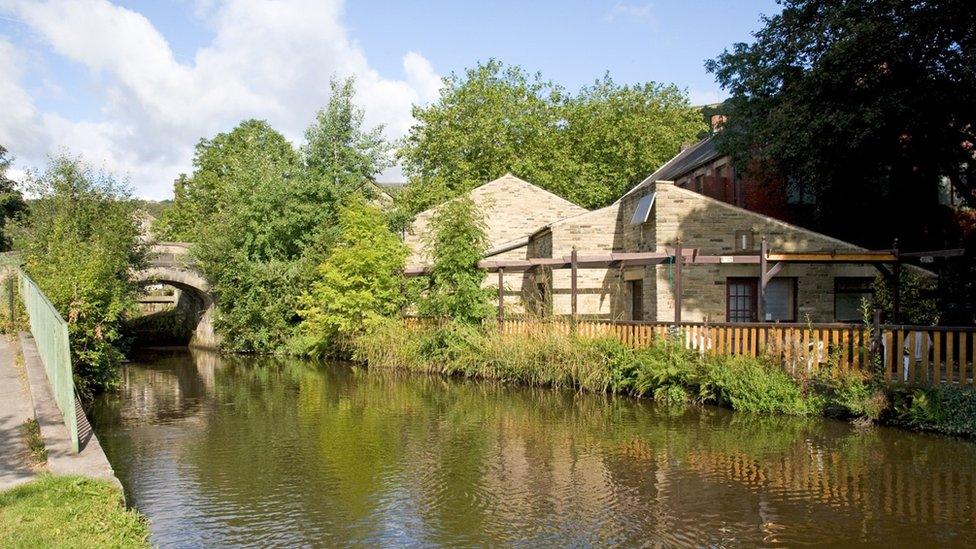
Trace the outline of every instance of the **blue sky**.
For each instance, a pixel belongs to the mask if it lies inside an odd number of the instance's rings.
[[[173,178],[191,168],[192,147],[199,138],[228,129],[247,116],[266,119],[297,144],[308,121],[327,100],[330,74],[357,76],[359,97],[371,124],[385,124],[387,137],[397,139],[411,126],[410,105],[434,100],[440,77],[493,57],[538,72],[573,91],[608,72],[619,82],[670,81],[688,90],[693,103],[712,102],[724,96],[702,64],[735,42],[746,41],[760,25],[760,15],[779,11],[772,0],[727,1],[585,2],[444,1],[388,2],[321,0],[206,0],[110,2],[106,0],[53,0],[42,2],[0,0],[0,74],[9,75],[0,85],[0,142],[16,155],[15,177],[32,167],[42,167],[47,155],[64,150],[83,155],[88,161],[129,180],[138,195],[153,198],[169,197]],[[401,177],[396,167],[383,175],[387,180]]]

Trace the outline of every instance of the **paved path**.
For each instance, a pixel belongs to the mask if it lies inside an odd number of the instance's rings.
[[[109,481],[122,488],[96,437],[81,410],[81,403],[76,400],[76,406],[81,442],[81,453],[75,453],[72,448],[69,434],[62,415],[56,404],[33,338],[27,333],[21,332],[17,338],[23,355],[34,411],[48,455],[47,468],[51,473],[61,475],[80,475]]]
[[[0,335],[0,491],[10,488],[33,478],[35,471],[29,466],[28,451],[23,434],[22,427],[26,420],[33,417],[32,405],[25,372],[23,367],[16,364],[16,345],[9,341],[8,336]]]

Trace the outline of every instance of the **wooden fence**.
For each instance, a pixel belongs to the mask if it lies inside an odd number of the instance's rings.
[[[925,385],[952,383],[975,386],[976,328],[880,325],[870,328],[861,325],[839,324],[725,323],[719,324],[580,320],[575,325],[576,334],[585,337],[610,336],[632,347],[649,346],[662,337],[675,337],[687,348],[709,355],[726,354],[753,356],[771,356],[793,373],[813,374],[826,366],[840,371],[855,370],[871,373],[877,371],[889,382]],[[573,329],[573,324],[567,320],[546,321],[519,319],[505,319],[501,325],[501,332],[508,334],[525,333],[541,329],[555,330],[569,334]],[[878,339],[873,343],[872,334]]]

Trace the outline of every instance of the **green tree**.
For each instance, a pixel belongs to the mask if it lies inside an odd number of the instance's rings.
[[[420,304],[421,315],[451,319],[462,324],[479,324],[492,314],[490,290],[481,286],[486,274],[476,266],[487,250],[488,245],[483,218],[472,200],[465,195],[444,203],[431,218],[427,238],[427,249],[432,250],[433,260],[430,275],[430,289]]]
[[[391,165],[391,146],[382,137],[383,126],[364,129],[364,111],[353,103],[355,91],[353,77],[341,81],[334,78],[331,82],[331,97],[327,107],[317,112],[315,121],[305,132],[306,143],[300,150],[306,173],[311,181],[328,181],[340,195],[359,189],[367,194],[372,189],[364,184],[375,179],[380,172]]]
[[[218,298],[215,325],[229,349],[237,351],[277,352],[294,334],[300,319],[297,313],[301,296],[314,278],[315,269],[336,239],[337,205],[342,198],[374,177],[387,165],[387,146],[380,137],[380,128],[364,130],[362,111],[353,106],[353,80],[333,81],[333,97],[306,132],[308,141],[299,152],[265,121],[246,120],[232,131],[199,142],[192,176],[181,176],[176,182],[174,204],[162,214],[158,224],[158,237],[194,241],[193,253]]]
[[[366,330],[376,319],[395,315],[404,304],[403,271],[407,252],[405,246],[398,236],[389,230],[385,216],[380,210],[367,204],[363,197],[356,194],[351,196],[339,213],[338,237],[327,257],[318,265],[310,291],[300,298],[303,334],[308,346],[319,352],[346,353],[351,339]]]
[[[269,177],[280,183],[283,179],[298,177],[300,170],[299,156],[290,143],[266,122],[252,119],[244,121],[230,132],[218,134],[210,139],[201,139],[197,145],[193,163],[195,172],[190,176],[181,173],[174,184],[174,203],[157,220],[156,232],[159,238],[166,240],[199,241],[203,232],[212,227],[216,215],[245,201],[250,190],[246,184],[255,182],[254,176]]]
[[[29,174],[25,187],[34,199],[30,213],[17,227],[17,247],[23,250],[26,270],[68,323],[76,387],[83,396],[116,386],[122,357],[120,328],[126,312],[134,302],[135,284],[131,278],[132,269],[141,266],[145,256],[145,250],[139,239],[139,229],[129,189],[107,174],[95,171],[77,158],[62,156],[53,159],[45,172]]]
[[[591,206],[599,206],[611,203],[674,156],[683,144],[694,142],[698,134],[706,130],[701,112],[690,107],[685,93],[675,86],[650,82],[631,86],[616,84],[607,73],[603,79],[597,81],[566,101],[563,107],[565,146],[577,170],[572,180],[585,183],[578,186],[574,202]]]
[[[13,160],[8,154],[7,149],[0,145],[0,251],[10,251],[11,238],[7,233],[6,228],[9,221],[26,211],[27,206],[20,191],[16,187],[16,183],[6,177],[6,173]]]
[[[688,105],[685,95],[674,87],[650,83],[622,87],[607,77],[573,96],[538,74],[530,75],[518,66],[506,66],[495,59],[467,70],[464,76],[452,75],[446,78],[438,101],[426,107],[414,107],[413,114],[418,122],[410,131],[398,153],[410,182],[401,197],[402,205],[413,213],[464,193],[509,171],[582,206],[595,207],[606,205],[678,152],[682,144],[693,141],[705,127],[699,113]]]
[[[783,12],[766,19],[751,44],[739,43],[705,65],[732,96],[723,108],[729,119],[718,140],[719,149],[733,155],[737,164],[806,188],[816,194],[816,218],[821,229],[874,246],[888,246],[895,235],[910,247],[920,240],[940,236],[943,229],[933,224],[940,219],[936,198],[943,176],[970,207],[976,206],[976,165],[973,148],[976,138],[976,15],[970,0],[921,1],[913,0],[782,0]]]

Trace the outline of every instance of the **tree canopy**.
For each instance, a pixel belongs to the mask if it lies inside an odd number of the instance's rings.
[[[695,141],[705,127],[700,113],[689,105],[686,95],[675,86],[650,83],[629,86],[616,84],[608,75],[574,95],[538,74],[531,75],[518,66],[507,66],[494,59],[466,71],[463,76],[453,74],[446,78],[438,100],[429,106],[413,108],[417,124],[411,128],[397,154],[410,181],[402,199],[414,213],[510,172],[584,207],[605,206],[677,153],[682,144]]]
[[[6,148],[0,145],[0,251],[8,251],[11,246],[11,239],[6,230],[7,222],[26,211],[27,207],[22,194],[17,188],[15,182],[6,177],[6,173],[12,161]]]
[[[733,155],[737,164],[765,177],[802,185],[817,198],[815,217],[821,229],[871,246],[888,245],[894,235],[908,242],[923,240],[930,244],[939,238],[937,199],[942,181],[948,181],[959,199],[976,207],[976,163],[973,156],[976,139],[976,11],[969,0],[920,1],[916,0],[783,0],[783,12],[765,19],[752,44],[739,43],[705,65],[732,95],[723,108],[729,119],[718,138],[718,149]]]
[[[351,338],[364,332],[377,319],[397,314],[405,302],[403,272],[407,250],[400,237],[389,229],[387,219],[379,209],[366,203],[362,196],[357,193],[349,197],[339,212],[338,235],[335,244],[326,257],[316,268],[316,275],[310,290],[300,298],[303,334],[306,348],[311,347],[320,353],[323,348],[330,353],[344,353]]]
[[[23,218],[16,231],[18,248],[23,251],[26,270],[68,323],[76,386],[83,395],[115,386],[122,357],[119,346],[122,342],[121,324],[133,300],[136,287],[130,273],[142,264],[145,255],[135,214],[136,204],[131,200],[129,188],[105,173],[95,171],[77,158],[62,156],[53,159],[44,173],[29,173],[25,187],[34,199],[29,217]]]
[[[350,80],[332,82],[333,95],[306,132],[307,142],[298,150],[266,122],[247,119],[230,132],[199,141],[192,175],[177,178],[174,203],[157,222],[157,237],[195,242],[193,253],[217,296],[216,326],[231,350],[275,352],[292,336],[299,321],[299,297],[317,276],[316,267],[335,241],[338,206],[346,196],[366,186],[388,163],[389,145],[380,137],[381,128],[363,128],[363,112],[353,104],[354,82]]]

